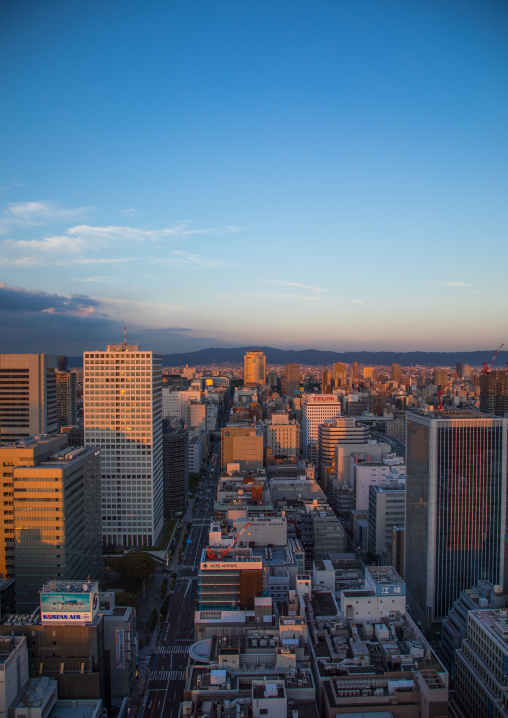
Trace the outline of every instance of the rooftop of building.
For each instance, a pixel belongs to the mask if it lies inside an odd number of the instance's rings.
[[[387,675],[394,679],[396,673],[407,672],[410,679],[413,671],[434,671],[442,676],[446,673],[443,667],[413,622],[405,615],[396,612],[395,617],[383,617],[380,621],[352,623],[344,620],[339,616],[337,621],[327,622],[310,620],[309,625],[311,641],[317,659],[318,670],[322,676],[340,676],[344,679],[364,677],[377,677]]]
[[[235,695],[230,696],[231,704],[233,708],[233,712],[225,713],[228,703],[228,699],[211,695],[200,695],[193,707],[192,718],[221,718],[225,715],[236,715],[236,707],[235,700],[239,701],[242,713],[245,718],[252,718],[253,714],[252,709],[252,701],[250,695],[245,692],[239,698]],[[295,699],[289,699],[287,702],[287,711],[277,718],[290,718],[294,715],[293,711],[298,713],[298,718],[318,718],[319,714],[315,701]]]
[[[94,716],[98,716],[102,706],[102,701],[99,699],[89,699],[87,700],[57,700],[48,718],[93,718]]]
[[[23,639],[18,637],[10,636],[0,636],[0,664],[5,663],[9,657]]]
[[[383,484],[379,486],[370,486],[368,490],[372,489],[376,493],[388,493],[396,491],[403,492],[405,495],[406,488],[405,484],[397,483],[390,484]]]
[[[15,705],[15,708],[41,708],[51,699],[51,695],[55,693],[57,688],[56,680],[46,676],[39,678],[31,678],[21,690],[21,695]],[[75,712],[73,716],[78,716]],[[19,715],[19,712],[15,712]]]
[[[404,581],[393,566],[388,565],[386,566],[370,566],[366,567],[366,573],[368,573],[372,580],[377,585],[390,585],[404,583]]]
[[[44,446],[49,443],[58,439],[62,440],[63,434],[37,434],[32,436],[17,440],[10,444],[5,444],[1,446],[1,449],[6,449],[10,450],[15,449],[31,449],[35,448],[39,445]]]
[[[271,545],[270,548],[261,546],[256,546],[252,548],[252,554],[266,565],[272,566],[288,564],[293,564],[294,560],[289,549],[286,545]]]
[[[508,648],[508,609],[504,608],[494,609],[493,608],[474,610],[470,612],[491,636],[491,637],[504,644],[505,650]]]
[[[318,619],[321,617],[337,616],[338,608],[334,600],[333,595],[330,591],[324,590],[312,590],[312,595],[310,601],[314,617]]]
[[[98,592],[99,588],[99,583],[96,581],[50,581],[42,586],[40,593],[55,593],[59,594],[66,593],[87,593]]]
[[[98,453],[97,447],[91,447],[89,448],[81,446],[83,447],[68,447],[52,455],[46,460],[34,467],[28,467],[21,465],[15,468],[28,468],[31,470],[43,470],[54,467],[65,468],[69,466],[78,459],[87,456],[91,456]]]
[[[481,413],[473,410],[437,409],[430,411],[420,409],[412,408],[407,410],[407,419],[410,420],[412,414],[430,419],[463,419],[484,420],[496,418],[496,419],[500,419],[503,417],[495,417],[491,415]]]

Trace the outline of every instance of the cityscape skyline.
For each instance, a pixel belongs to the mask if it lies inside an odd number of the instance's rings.
[[[497,3],[389,3],[321,4],[199,3],[144,7],[115,0],[106,7],[96,2],[70,7],[60,1],[44,7],[29,1],[29,12],[9,0],[0,11],[0,51],[3,61],[1,130],[4,141],[0,175],[0,322],[3,352],[78,353],[121,340],[125,323],[132,341],[164,353],[241,344],[337,350],[447,350],[495,348],[503,341],[501,308],[507,300],[503,271],[507,259],[506,142],[508,61],[506,43],[508,11]]]

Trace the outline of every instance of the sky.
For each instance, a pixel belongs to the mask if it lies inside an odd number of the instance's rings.
[[[253,345],[337,350],[448,350],[496,348],[506,341],[508,233],[508,6],[498,0],[306,0],[72,0],[2,0],[0,10],[0,351],[75,354],[122,341],[126,325],[128,341],[167,353],[217,346]]]

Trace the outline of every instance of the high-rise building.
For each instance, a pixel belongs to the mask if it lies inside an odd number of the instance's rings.
[[[329,395],[309,394],[304,396],[302,422],[302,440],[301,445],[305,456],[307,456],[308,446],[312,441],[317,444],[318,438],[318,426],[327,420],[341,414],[339,399],[336,395]]]
[[[406,456],[407,460],[405,543],[405,572],[411,612],[426,630],[433,632],[446,615],[461,591],[484,579],[503,586],[504,538],[506,517],[507,419],[490,417],[468,411],[442,411],[430,413],[408,411],[407,416]]]
[[[273,370],[267,374],[267,383],[270,388],[276,389],[278,385],[278,376],[277,371]],[[283,371],[281,379],[281,384],[284,380],[283,377],[285,376]],[[282,386],[282,393],[285,393],[284,384]]]
[[[369,552],[374,556],[382,556],[393,546],[393,527],[403,527],[405,519],[405,484],[395,484],[369,485],[369,527],[368,540]]]
[[[289,397],[293,397],[298,390],[300,385],[300,365],[296,363],[288,363],[286,366],[281,378],[281,388],[283,394]]]
[[[401,365],[397,363],[392,363],[391,368],[391,380],[400,383],[401,379],[402,373]]]
[[[336,362],[333,366],[333,374],[334,386],[338,388],[345,388],[347,385],[347,365],[342,362]]]
[[[50,434],[58,430],[55,368],[57,364],[56,355],[42,354],[0,354],[0,444],[10,444],[21,439],[38,434]]]
[[[458,362],[456,365],[456,370],[457,376],[459,380],[463,379],[464,375],[464,368],[462,362]]]
[[[188,444],[189,438],[187,429],[179,428],[173,429],[169,428],[163,435],[163,471],[164,493],[164,515],[172,518],[176,512],[185,510],[187,504],[188,494]]]
[[[320,483],[326,491],[328,487],[327,475],[331,473],[336,473],[335,456],[335,449],[338,444],[361,444],[366,443],[370,436],[367,428],[363,425],[359,423],[357,424],[354,418],[350,417],[336,416],[321,423],[318,427],[318,474]]]
[[[332,394],[332,373],[328,370],[324,370],[321,374],[321,394]]]
[[[488,373],[480,375],[480,411],[487,414],[492,414],[500,416],[504,416],[508,414],[508,373],[503,370],[493,370]]]
[[[99,579],[102,568],[102,548],[100,518],[100,457],[98,449],[68,448],[66,434],[37,439],[29,438],[0,448],[0,467],[2,465],[4,506],[0,540],[0,572],[3,578],[15,578],[17,612],[31,613],[37,604],[39,588],[46,580],[57,578],[61,580],[71,579],[78,575]]]
[[[75,426],[77,422],[77,385],[75,372],[57,371],[56,377],[57,414],[59,427],[66,427]]]
[[[244,356],[244,384],[248,384],[265,385],[266,381],[266,357],[261,350],[252,350],[246,352]]]
[[[446,386],[448,383],[448,370],[444,369],[434,368],[434,384],[437,386]]]
[[[106,544],[129,546],[153,545],[163,530],[163,469],[161,392],[162,380],[162,357],[158,352],[141,350],[137,345],[120,344],[107,346],[106,351],[84,352],[84,425],[86,446],[101,447],[102,495],[102,531]]]

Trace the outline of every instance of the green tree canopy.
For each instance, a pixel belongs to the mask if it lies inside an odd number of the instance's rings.
[[[139,552],[124,555],[113,559],[111,563],[113,569],[120,575],[135,581],[142,581],[148,579],[152,574],[156,566],[156,561],[148,554],[144,552]]]

